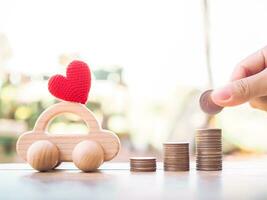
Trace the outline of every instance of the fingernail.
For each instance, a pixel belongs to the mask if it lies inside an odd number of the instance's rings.
[[[230,86],[226,86],[226,87],[219,89],[213,91],[212,94],[212,99],[214,99],[216,101],[225,101],[231,98],[232,94],[232,91]]]

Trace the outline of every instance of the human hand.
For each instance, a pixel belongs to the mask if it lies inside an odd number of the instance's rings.
[[[241,104],[247,102],[249,102],[252,107],[255,108],[267,111],[267,46],[264,48],[249,56],[238,64],[232,74],[231,78],[231,82],[222,88],[213,91],[211,95],[212,100],[218,105],[225,107],[228,106],[233,106]]]

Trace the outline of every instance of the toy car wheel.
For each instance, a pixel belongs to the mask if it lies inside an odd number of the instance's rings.
[[[94,141],[89,140],[85,140],[76,145],[72,153],[72,158],[75,165],[81,170],[85,172],[95,171],[104,161],[104,152],[102,146],[98,143]]]
[[[54,168],[52,169],[55,169],[59,166],[61,166],[59,165],[63,162],[58,161]]]
[[[40,140],[35,142],[28,148],[27,153],[27,162],[35,169],[39,171],[47,171],[52,169],[56,166],[59,161],[59,154],[60,156],[58,149],[55,144],[47,140]]]

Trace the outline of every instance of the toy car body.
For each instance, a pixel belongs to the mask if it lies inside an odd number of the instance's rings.
[[[59,163],[67,161],[73,161],[75,156],[79,158],[79,155],[73,155],[73,152],[80,143],[84,141],[90,141],[100,146],[103,151],[103,161],[108,161],[114,158],[118,154],[120,147],[120,142],[118,137],[113,132],[102,129],[92,112],[83,105],[78,103],[60,102],[60,103],[53,105],[41,114],[37,120],[33,130],[22,134],[19,138],[16,146],[18,155],[31,164],[32,167],[40,171],[46,171],[55,168]],[[46,127],[51,120],[58,115],[66,112],[73,113],[81,117],[85,122],[90,130],[88,135],[69,134],[68,135],[62,134],[51,134],[46,131]],[[90,151],[86,151],[88,155],[83,155],[84,163],[91,159]],[[42,148],[36,144],[34,148],[33,145],[39,141],[46,141],[46,143],[43,142],[44,147]],[[52,163],[46,167],[40,167],[42,164],[49,163],[49,158]],[[51,148],[57,149],[58,153],[53,153]],[[83,144],[83,148],[88,150],[87,146]],[[94,162],[98,157],[89,161]],[[52,156],[59,158],[53,160]],[[94,148],[95,152],[100,151]],[[35,167],[37,162],[39,167]],[[75,163],[78,168],[79,164]],[[39,153],[35,153],[35,151],[39,151]],[[101,157],[102,152],[99,152]],[[85,171],[92,171],[90,170],[82,170]],[[82,152],[81,150],[76,152]]]

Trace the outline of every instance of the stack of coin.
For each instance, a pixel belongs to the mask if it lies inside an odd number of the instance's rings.
[[[156,158],[154,157],[131,157],[130,160],[130,169],[131,171],[140,172],[149,172],[156,171]]]
[[[163,144],[164,152],[164,170],[167,171],[189,171],[189,143],[180,143],[168,142],[170,143],[165,143]]]
[[[196,135],[196,168],[197,170],[208,171],[215,171],[222,170],[222,146],[221,133],[221,129],[198,129]]]

